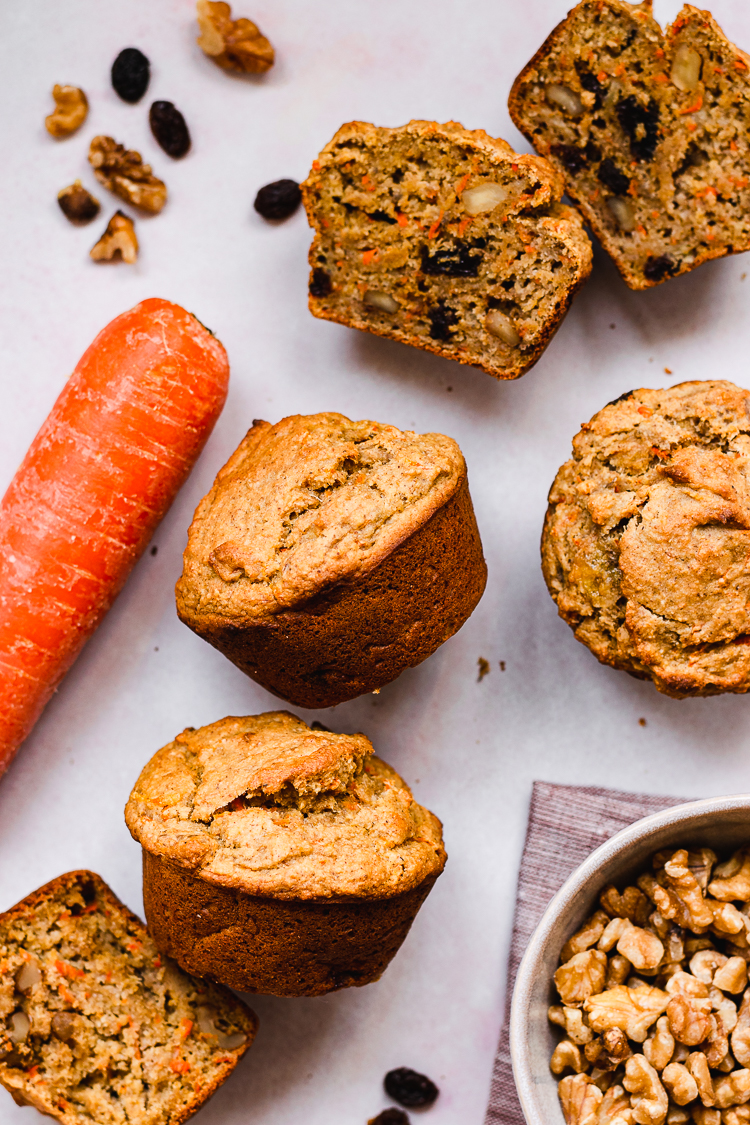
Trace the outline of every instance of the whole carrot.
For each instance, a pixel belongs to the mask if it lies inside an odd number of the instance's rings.
[[[222,409],[227,391],[229,368],[224,347],[187,311],[162,299],[148,299],[110,322],[86,351],[31,446],[0,505],[0,774],[4,771],[91,633],[103,618],[198,457]]]

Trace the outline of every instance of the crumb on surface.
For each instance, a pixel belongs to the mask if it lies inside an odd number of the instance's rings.
[[[477,682],[481,682],[485,676],[489,674],[490,670],[490,664],[485,658],[480,656],[477,661],[478,669],[478,677]]]

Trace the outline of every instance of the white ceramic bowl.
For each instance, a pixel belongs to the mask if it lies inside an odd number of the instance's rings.
[[[510,1047],[514,1076],[527,1125],[565,1125],[557,1093],[558,1081],[548,1067],[558,1036],[546,1017],[550,1004],[559,1002],[552,980],[564,943],[594,911],[599,892],[607,883],[615,883],[619,889],[645,869],[653,852],[672,846],[708,846],[718,852],[728,852],[750,841],[750,794],[711,798],[677,806],[641,819],[603,844],[572,874],[551,901],[533,935],[521,963],[514,988],[510,1022]]]

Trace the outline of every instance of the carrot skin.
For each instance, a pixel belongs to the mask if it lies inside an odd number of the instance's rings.
[[[0,775],[5,770],[89,636],[104,617],[200,453],[225,403],[230,368],[222,345],[189,312],[156,297],[142,302],[110,323],[87,349],[33,442],[0,505]]]

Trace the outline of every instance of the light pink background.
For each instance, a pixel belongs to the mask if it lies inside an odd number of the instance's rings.
[[[499,1026],[516,878],[532,778],[697,796],[749,789],[748,702],[739,697],[675,703],[649,686],[598,665],[558,618],[539,573],[538,543],[548,487],[580,423],[609,400],[632,387],[714,376],[750,385],[749,259],[726,259],[645,294],[630,293],[598,253],[594,274],[539,366],[518,383],[502,385],[478,371],[311,318],[306,307],[308,229],[302,212],[281,226],[266,225],[251,209],[256,189],[279,176],[304,177],[312,159],[341,123],[354,117],[395,126],[413,117],[460,120],[527,148],[509,121],[505,105],[511,80],[566,9],[565,0],[467,2],[463,0],[248,0],[235,11],[255,18],[277,47],[279,64],[262,80],[228,77],[199,53],[190,0],[5,0],[0,65],[3,76],[0,307],[3,394],[0,403],[0,486],[5,486],[79,356],[107,321],[142,298],[156,294],[183,304],[217,332],[231,356],[232,383],[227,407],[196,470],[157,534],[158,556],[147,555],[0,786],[0,909],[66,869],[87,866],[99,871],[134,910],[141,911],[140,858],[121,817],[128,792],[146,759],[183,727],[280,706],[176,620],[172,593],[190,514],[253,418],[328,410],[453,435],[463,447],[490,571],[487,593],[468,625],[426,663],[381,692],[315,716],[338,731],[363,730],[443,821],[451,862],[381,983],[316,1000],[255,999],[262,1026],[255,1046],[233,1077],[195,1120],[212,1125],[361,1125],[387,1103],[380,1081],[388,1068],[406,1064],[428,1072],[443,1089],[429,1125],[481,1125]],[[171,198],[162,216],[136,222],[142,250],[136,267],[94,265],[86,255],[118,203],[97,185],[85,161],[89,140],[102,131],[139,150],[168,184]],[[186,160],[174,163],[157,147],[147,128],[147,108],[156,97],[175,101],[187,117],[195,145]],[[80,134],[58,143],[43,131],[54,81],[82,85],[92,109]],[[109,65],[121,47],[142,48],[152,61],[152,82],[143,104],[121,103],[109,85]],[[56,205],[56,192],[78,176],[103,201],[102,217],[83,230],[69,226]],[[750,48],[750,8],[744,0],[716,0],[715,15],[734,39]],[[0,1091],[0,1121],[27,1125],[32,1117]],[[673,18],[678,4],[657,2],[658,18]],[[478,684],[478,657],[489,659],[492,672]]]

